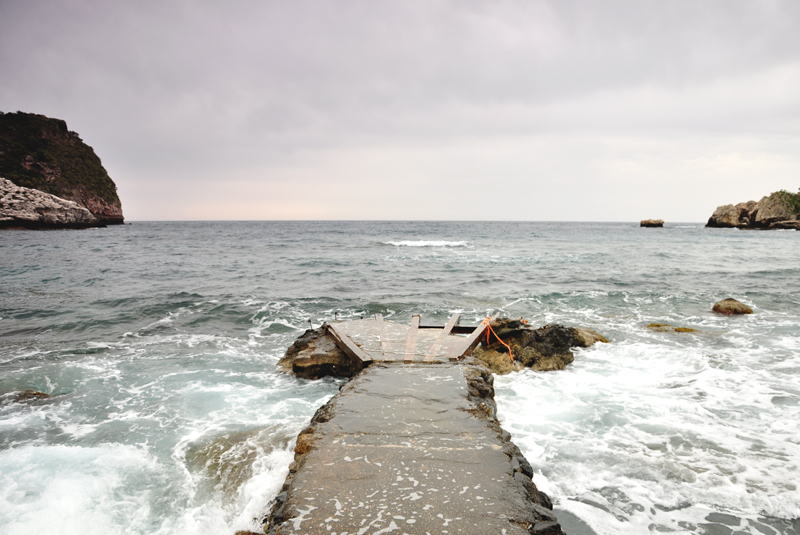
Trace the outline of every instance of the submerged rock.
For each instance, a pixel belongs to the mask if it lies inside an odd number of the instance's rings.
[[[17,186],[8,180],[0,177],[0,228],[58,229],[63,228],[83,228],[104,226],[89,210],[72,201],[66,200],[38,190]]]
[[[13,391],[3,394],[0,398],[5,401],[18,403],[41,400],[45,400],[53,398],[55,396],[41,392],[28,389],[20,390]]]
[[[648,329],[661,332],[670,332],[685,333],[700,332],[696,329],[684,327],[677,327],[667,324],[656,323],[652,323],[646,326]]]
[[[664,220],[660,219],[647,219],[645,220],[641,220],[640,227],[650,227],[659,228],[664,226]]]
[[[729,298],[717,302],[713,307],[713,312],[726,315],[737,315],[752,314],[753,310],[748,306],[735,299]]]
[[[317,329],[308,329],[288,348],[284,356],[279,360],[278,365],[283,368],[291,371],[297,376],[310,379],[316,379],[327,376],[351,377],[361,370],[360,363],[355,362],[337,346],[335,339],[327,332],[325,324]]]
[[[734,205],[730,204],[719,206],[708,220],[706,227],[712,227],[752,229],[800,229],[800,195],[781,190],[764,197],[759,202],[751,201],[745,202]]]
[[[254,430],[228,433],[191,444],[187,449],[185,455],[187,467],[193,472],[199,474],[199,491],[207,493],[219,493],[225,503],[232,503],[236,498],[239,488],[253,476],[253,464],[259,459],[275,450],[286,449],[293,437],[277,426]]]

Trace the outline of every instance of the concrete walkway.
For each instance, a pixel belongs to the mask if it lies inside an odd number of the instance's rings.
[[[381,534],[526,534],[557,535],[563,533],[550,508],[549,499],[532,484],[529,464],[496,421],[491,372],[470,359],[460,364],[374,364],[363,371],[313,417],[312,425],[298,437],[295,463],[268,519],[268,534],[376,535]]]

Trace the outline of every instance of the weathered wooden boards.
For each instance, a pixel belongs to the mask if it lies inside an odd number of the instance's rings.
[[[384,320],[379,313],[373,318],[333,323],[328,325],[328,329],[342,350],[352,357],[358,358],[365,364],[373,362],[447,362],[462,357],[475,347],[489,325],[486,319],[469,334],[456,334],[453,329],[459,324],[460,315],[454,314],[443,328],[420,328],[420,315],[414,315],[410,326]]]

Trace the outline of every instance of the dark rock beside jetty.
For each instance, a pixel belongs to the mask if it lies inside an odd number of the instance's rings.
[[[753,201],[719,206],[708,220],[706,227],[713,227],[769,230],[778,229],[791,229],[800,230],[800,194],[794,194],[781,190],[764,197],[758,202]]]
[[[504,374],[527,367],[539,371],[564,370],[566,366],[574,361],[573,347],[587,348],[598,342],[608,343],[607,339],[595,331],[583,328],[568,327],[558,324],[552,324],[537,328],[533,328],[518,320],[499,319],[492,322],[492,327],[497,336],[491,335],[489,342],[483,341],[473,352],[473,356],[485,362],[495,373]],[[502,344],[497,338],[501,338]]]
[[[735,299],[729,298],[717,302],[713,307],[713,312],[725,315],[739,315],[752,314],[753,310],[748,306]]]
[[[664,226],[664,220],[660,219],[647,219],[645,220],[641,220],[640,227],[646,227],[659,228]]]
[[[362,369],[361,362],[351,358],[338,347],[335,340],[327,331],[325,325],[315,329],[308,329],[288,348],[284,356],[279,360],[278,365],[300,377],[311,379],[316,379],[326,376],[351,377]]]
[[[0,177],[0,228],[55,229],[99,227],[106,226],[92,214],[89,210],[72,201],[65,200],[38,190],[17,186],[8,180]]]

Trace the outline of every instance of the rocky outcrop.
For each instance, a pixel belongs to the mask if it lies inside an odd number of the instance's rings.
[[[607,339],[596,332],[588,329],[569,327],[558,324],[551,324],[537,329],[530,327],[526,323],[516,320],[500,319],[493,322],[492,327],[497,336],[490,337],[490,342],[483,341],[473,352],[473,356],[483,361],[496,373],[504,374],[527,367],[539,371],[561,370],[574,361],[573,347],[589,347],[598,342],[608,343]]]
[[[751,229],[793,229],[800,230],[800,195],[781,190],[764,197],[758,202],[753,201],[719,206],[708,220],[706,227],[713,227]]]
[[[76,203],[34,189],[19,187],[4,178],[0,178],[0,228],[58,229],[67,228],[83,228],[105,226],[102,222],[92,215],[90,211]]]
[[[91,212],[103,224],[122,224],[124,220],[120,200],[117,194],[116,187],[91,147],[85,144],[75,132],[69,131],[65,121],[34,114],[0,112],[0,175],[19,186],[39,190],[79,204]]]
[[[315,379],[325,376],[351,377],[361,370],[361,363],[352,359],[338,347],[335,340],[327,331],[325,324],[317,329],[308,329],[288,348],[284,356],[279,360],[278,365],[300,377],[311,379]]]
[[[713,312],[725,315],[739,315],[752,314],[753,310],[748,306],[735,299],[729,298],[717,302],[713,307]]]
[[[647,219],[645,220],[641,220],[640,227],[646,227],[659,228],[664,226],[664,220],[660,219]]]

